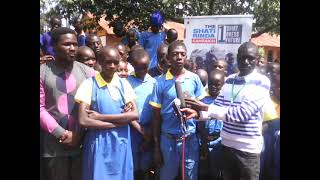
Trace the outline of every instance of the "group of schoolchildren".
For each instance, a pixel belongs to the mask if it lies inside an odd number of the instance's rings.
[[[140,179],[223,179],[223,159],[221,155],[221,140],[220,133],[223,127],[223,121],[214,118],[208,121],[198,121],[194,118],[184,121],[188,132],[183,131],[183,124],[173,107],[177,97],[175,82],[180,81],[185,98],[198,99],[208,105],[214,103],[228,75],[234,73],[229,70],[227,61],[220,59],[215,62],[210,72],[201,69],[187,59],[187,48],[182,41],[177,40],[178,34],[176,30],[172,29],[164,31],[162,27],[164,20],[159,12],[154,12],[150,18],[151,27],[149,31],[140,32],[135,29],[129,29],[123,41],[115,46],[103,46],[100,38],[95,34],[84,35],[80,22],[74,21],[75,31],[61,27],[61,21],[54,17],[51,22],[51,31],[40,37],[40,92],[41,158],[41,178],[52,180],[76,179],[91,180],[117,179],[121,180]],[[270,65],[269,71],[263,71],[271,78],[273,93],[269,104],[271,109],[280,105],[279,84],[280,67],[278,63]],[[279,167],[271,170],[270,161],[274,161],[274,157],[265,157],[261,165],[266,171],[261,170],[266,176],[259,179],[269,179]],[[276,132],[272,129],[263,131],[269,132],[265,151],[271,156],[280,152],[273,152],[269,146],[279,142],[272,134]],[[268,123],[264,123],[265,129],[270,129],[275,126],[271,122],[279,117],[279,108],[277,117],[272,110],[266,110]],[[257,71],[261,72],[262,67],[257,67]],[[277,166],[279,162],[271,162]]]

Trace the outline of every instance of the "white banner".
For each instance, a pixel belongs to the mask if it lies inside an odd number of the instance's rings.
[[[208,58],[215,59],[226,59],[226,56],[233,56],[235,62],[236,62],[237,48],[243,43],[247,41],[251,38],[253,18],[253,15],[220,15],[218,16],[198,16],[184,17],[184,23],[186,30],[184,43],[186,44],[187,48],[187,54],[188,58],[194,62],[203,60],[205,62],[209,62]]]

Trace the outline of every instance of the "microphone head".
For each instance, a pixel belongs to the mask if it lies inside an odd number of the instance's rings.
[[[175,105],[179,106],[180,107],[181,106],[181,102],[180,99],[176,98],[174,100]]]
[[[184,98],[184,96],[181,85],[181,81],[177,80],[176,79],[175,84],[176,92],[177,96],[179,99],[181,103],[181,107],[180,105],[181,108],[185,108],[186,106]]]

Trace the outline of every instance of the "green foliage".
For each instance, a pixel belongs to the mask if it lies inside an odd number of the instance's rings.
[[[265,32],[270,32],[271,34],[276,33],[276,34],[280,34],[280,0],[261,0],[260,4],[255,4],[255,7],[254,16],[256,20],[255,26],[255,30],[258,32],[253,35],[253,37],[255,37]]]
[[[69,19],[73,17],[86,12],[90,12],[95,15],[97,21],[104,15],[106,15],[106,20],[110,21],[112,26],[117,22],[125,24],[134,19],[136,25],[145,30],[149,25],[149,20],[150,14],[156,10],[160,10],[163,14],[166,20],[172,20],[178,22],[183,23],[183,16],[219,15],[244,14],[253,14],[255,20],[254,27],[254,31],[257,34],[267,32],[280,33],[280,0],[60,0],[54,11],[58,13],[64,17]],[[40,0],[40,3],[46,0]]]

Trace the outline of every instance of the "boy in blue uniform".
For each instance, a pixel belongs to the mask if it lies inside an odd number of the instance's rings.
[[[209,121],[198,121],[198,128],[201,139],[201,143],[200,154],[204,161],[200,161],[200,173],[202,169],[204,173],[210,176],[207,178],[215,180],[219,178],[221,173],[221,169],[222,169],[219,157],[220,157],[221,143],[221,139],[220,134],[223,124],[221,120],[213,119]],[[208,85],[208,89],[209,95],[202,99],[201,101],[208,105],[214,103],[214,101],[217,97],[224,83],[225,75],[223,71],[217,70],[213,70],[209,75]]]
[[[171,69],[168,70],[167,73],[159,76],[156,83],[149,103],[153,108],[154,112],[153,129],[153,133],[155,146],[154,155],[156,165],[160,168],[160,179],[172,180],[177,176],[182,163],[184,164],[184,174],[181,174],[187,179],[191,179],[193,180],[198,178],[199,144],[199,140],[196,134],[196,123],[194,119],[189,119],[186,123],[188,133],[184,135],[181,126],[181,121],[175,114],[173,106],[174,101],[177,97],[176,93],[175,82],[177,80],[181,81],[181,87],[183,94],[187,94],[191,97],[200,99],[205,96],[205,91],[198,76],[191,72],[184,69],[184,63],[186,59],[186,47],[183,42],[176,41],[169,45],[168,50],[167,58],[171,64]],[[182,148],[182,137],[185,137],[185,148]],[[182,155],[184,155],[184,159],[182,162]]]
[[[164,41],[166,36],[166,32],[161,30],[163,27],[164,20],[162,16],[158,10],[157,12],[153,13],[150,19],[151,27],[151,31],[153,32],[149,32],[147,31],[142,33],[140,43],[143,48],[148,52],[150,59],[150,63],[148,69],[150,69],[157,66],[157,50]]]
[[[79,119],[80,125],[88,129],[83,144],[83,180],[133,180],[133,167],[131,147],[131,141],[129,123],[134,120],[138,119],[138,112],[134,101],[135,97],[135,93],[131,86],[126,79],[119,78],[115,72],[119,63],[120,57],[118,50],[112,47],[103,47],[100,52],[98,58],[101,63],[102,71],[92,78],[86,79],[80,86],[75,96],[75,100],[80,103],[79,108]],[[127,104],[131,104],[131,108],[127,109]]]
[[[41,47],[46,55],[50,55],[55,57],[55,55],[56,55],[52,45],[52,35],[51,33],[53,30],[58,28],[61,27],[61,19],[57,17],[54,17],[50,19],[50,21],[51,31],[44,33],[42,39],[43,37],[42,47]]]
[[[86,44],[85,45],[86,41],[85,43],[86,39],[86,35],[83,29],[84,27],[82,23],[80,18],[77,17],[73,19],[72,22],[73,27],[74,25],[75,30],[77,33],[78,46],[80,47],[81,46],[85,46]]]
[[[140,39],[140,31],[139,33],[138,29],[132,28],[128,30],[124,39],[121,41],[123,44],[128,46],[128,49],[131,49],[133,46],[141,44],[139,43]]]
[[[132,148],[134,167],[135,175],[135,179],[148,179],[148,171],[150,170],[152,161],[152,150],[150,146],[151,140],[151,132],[152,109],[148,102],[155,84],[157,81],[148,74],[147,74],[149,62],[149,56],[147,52],[143,49],[139,49],[133,51],[130,55],[130,59],[132,60],[132,64],[135,70],[128,78],[129,82],[133,88],[137,96],[137,104],[140,117],[138,121],[132,122],[131,135]]]
[[[158,61],[157,62],[157,66],[153,67],[154,68],[149,69],[148,73],[153,77],[156,77],[162,74],[164,74],[166,73],[168,68],[169,68],[169,65],[166,58],[167,53],[168,49],[168,45],[164,43],[158,48],[157,53],[157,57]]]

